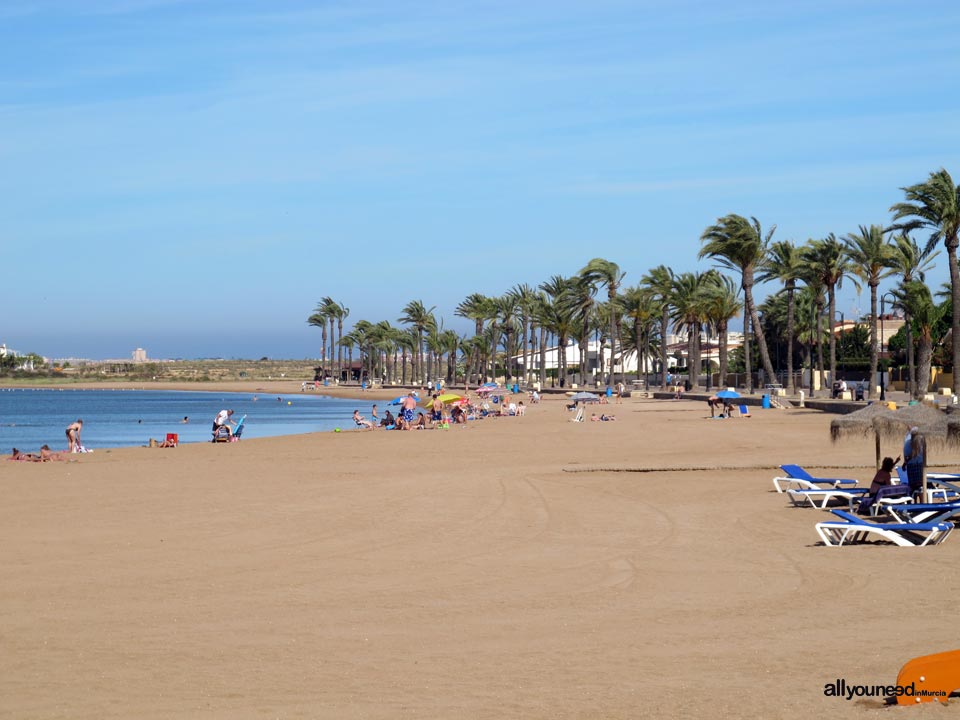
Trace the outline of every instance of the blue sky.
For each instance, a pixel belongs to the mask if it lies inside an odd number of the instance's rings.
[[[52,357],[126,357],[138,345],[154,357],[317,357],[321,334],[304,322],[322,296],[330,296],[351,308],[348,320],[397,321],[406,302],[419,299],[455,330],[471,330],[452,310],[468,293],[500,294],[520,283],[538,284],[555,274],[572,275],[595,255],[619,263],[630,285],[661,262],[680,272],[710,267],[696,260],[701,232],[719,216],[737,212],[777,226],[776,240],[851,233],[861,224],[886,223],[901,190],[943,166],[960,179],[957,114],[960,103],[960,6],[951,2],[631,2],[298,2],[291,0],[5,0],[0,6],[0,231],[5,297],[0,343]],[[849,284],[838,307],[849,314],[859,301]],[[942,255],[930,281],[938,285],[949,277]]]

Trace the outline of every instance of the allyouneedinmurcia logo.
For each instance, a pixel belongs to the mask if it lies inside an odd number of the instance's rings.
[[[944,690],[938,690],[918,689],[915,682],[907,685],[887,684],[864,684],[848,683],[844,678],[838,678],[834,682],[825,684],[823,691],[824,696],[842,698],[849,701],[854,699],[867,697],[876,698],[920,697],[947,698],[948,692]]]

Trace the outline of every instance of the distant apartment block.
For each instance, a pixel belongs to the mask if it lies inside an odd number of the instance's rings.
[[[138,348],[133,351],[132,355],[132,359],[134,363],[142,363],[147,362],[147,351],[141,348]]]

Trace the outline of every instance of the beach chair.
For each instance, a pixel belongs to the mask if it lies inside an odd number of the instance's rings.
[[[926,523],[879,523],[867,520],[842,510],[832,510],[839,519],[817,523],[815,527],[825,545],[834,547],[865,542],[871,537],[905,547],[916,547],[941,544],[953,530],[954,526],[952,522]]]
[[[806,489],[821,489],[825,487],[832,487],[836,488],[857,486],[857,481],[852,479],[820,478],[812,476],[800,466],[791,464],[784,464],[779,467],[787,474],[773,478],[774,487],[778,493],[784,493],[787,488]]]
[[[570,419],[571,422],[583,422],[584,409],[581,405],[577,410],[575,417]]]
[[[179,442],[178,433],[166,433],[165,444],[169,447],[177,447]]]
[[[903,523],[928,522],[940,522],[951,521],[960,514],[960,502],[940,502],[936,503],[911,503],[889,507],[888,513],[898,522]]]
[[[746,404],[739,404],[738,409],[739,413],[739,417],[744,418],[748,418],[753,416],[750,413]]]
[[[855,502],[860,502],[869,489],[863,488],[851,488],[847,489],[829,488],[788,488],[786,492],[794,506],[801,507],[807,506],[819,509],[827,509],[830,504],[837,501],[846,502],[851,512]]]
[[[868,514],[875,517],[881,512],[897,505],[912,503],[912,497],[909,487],[902,483],[880,487],[875,496],[863,495],[857,510],[860,515]]]

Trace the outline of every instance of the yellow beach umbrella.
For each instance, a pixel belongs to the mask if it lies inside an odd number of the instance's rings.
[[[462,399],[460,395],[449,393],[447,394],[443,394],[439,396],[440,401],[445,404],[450,404],[459,400]],[[429,397],[424,399],[424,405],[430,407],[434,401],[435,398]]]

